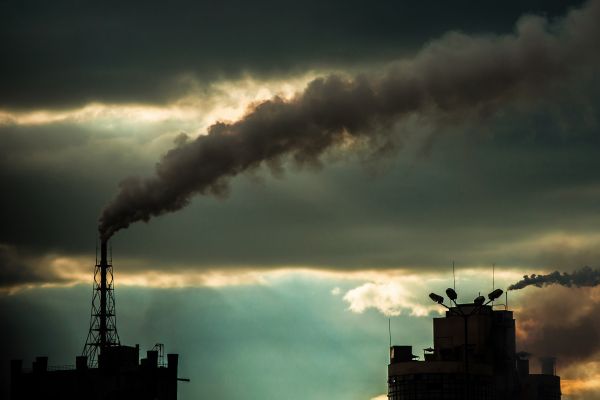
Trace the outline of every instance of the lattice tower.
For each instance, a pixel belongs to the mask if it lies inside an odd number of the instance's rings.
[[[88,357],[88,365],[91,367],[96,367],[98,362],[98,357],[106,347],[121,345],[116,326],[115,304],[114,291],[112,257],[112,253],[109,261],[108,254],[108,242],[102,239],[100,247],[100,263],[96,257],[96,264],[94,270],[94,278],[91,310],[89,330],[82,354]]]

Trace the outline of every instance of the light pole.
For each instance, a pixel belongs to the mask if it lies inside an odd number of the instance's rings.
[[[444,304],[444,297],[438,295],[434,293],[430,293],[429,297],[433,301],[449,310],[454,315],[462,317],[464,321],[464,359],[465,381],[465,399],[468,400],[470,396],[469,387],[469,367],[468,344],[468,318],[478,312],[483,307],[500,297],[503,293],[502,289],[497,289],[488,294],[488,299],[487,303],[482,295],[474,299],[473,304],[474,306],[469,313],[465,313],[461,307],[456,303],[457,295],[456,291],[452,288],[448,288],[445,293],[455,306],[454,308],[449,307]]]

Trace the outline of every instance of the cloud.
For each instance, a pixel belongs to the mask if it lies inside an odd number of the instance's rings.
[[[502,254],[517,254],[524,264],[540,266],[545,269],[556,268],[570,272],[577,266],[588,264],[594,265],[600,262],[600,253],[597,249],[600,244],[600,235],[593,231],[570,232],[562,231],[553,231],[555,227],[550,226],[544,232],[510,243],[497,246],[493,251],[499,254],[491,256],[496,258]]]
[[[267,285],[269,282],[287,271],[247,269],[241,270],[233,269],[219,270],[203,269],[186,266],[177,266],[171,265],[164,268],[159,268],[156,263],[147,260],[125,259],[120,259],[115,267],[117,272],[114,282],[120,286],[132,286],[153,288],[220,287],[252,285]],[[20,290],[38,287],[59,286],[71,286],[79,284],[91,285],[93,277],[94,259],[88,256],[77,256],[52,253],[37,256],[25,255],[14,246],[0,244],[0,291],[6,291],[12,293]]]
[[[243,286],[257,286],[268,287],[297,279],[319,280],[336,283],[343,282],[352,284],[367,281],[383,281],[391,276],[406,275],[401,271],[381,272],[369,270],[350,271],[325,270],[302,266],[280,266],[276,268],[267,268],[256,266],[215,268],[170,262],[164,263],[149,259],[120,257],[113,260],[113,267],[115,271],[115,283],[119,286],[168,289],[177,288],[221,288]],[[0,290],[11,292],[39,287],[69,286],[92,283],[93,269],[96,261],[90,255],[77,255],[54,253],[31,255],[31,251],[20,250],[15,246],[0,244],[0,251]],[[329,291],[334,296],[339,296],[344,292],[338,285]],[[350,297],[361,289],[357,288],[345,294]],[[360,302],[360,293],[354,301]]]
[[[560,371],[561,379],[561,390],[564,396],[568,396],[567,399],[580,400],[595,400],[600,399],[600,364],[596,361],[587,361],[568,366]]]
[[[202,89],[192,90],[188,95],[163,104],[123,103],[113,103],[93,102],[80,106],[67,109],[0,110],[0,127],[13,126],[31,126],[61,124],[89,125],[119,132],[146,125],[164,124],[168,122],[177,123],[179,127],[192,125],[202,130],[218,121],[234,120],[242,117],[250,105],[267,100],[275,95],[288,99],[314,77],[316,72],[310,71],[283,80],[275,78],[259,79],[247,76],[234,80],[212,82]]]
[[[451,273],[442,275],[440,273],[424,272],[417,273],[410,271],[386,271],[365,276],[366,282],[347,291],[343,297],[350,311],[357,313],[362,313],[369,309],[373,309],[387,316],[397,316],[405,314],[421,317],[428,316],[433,313],[440,313],[444,311],[439,305],[432,303],[428,297],[429,292],[444,293],[445,289],[453,283]],[[457,269],[457,290],[464,301],[469,301],[469,296],[477,296],[481,290],[489,288],[490,281],[482,279],[481,269]],[[496,279],[497,287],[502,287],[505,283],[518,276],[518,272],[509,270],[497,270]]]
[[[164,103],[187,93],[196,81],[202,84],[224,77],[230,79],[250,72],[256,76],[288,75],[295,72],[325,65],[342,67],[388,59],[394,54],[410,51],[419,43],[450,29],[478,31],[491,29],[505,31],[524,12],[543,12],[554,16],[581,1],[571,1],[540,5],[533,1],[511,1],[483,6],[463,1],[450,3],[428,0],[408,7],[394,2],[366,3],[358,1],[326,3],[314,0],[291,5],[268,1],[250,4],[240,0],[208,5],[202,2],[185,2],[166,11],[161,2],[151,1],[100,8],[58,0],[51,5],[41,1],[32,1],[25,7],[17,2],[4,2],[0,18],[3,58],[8,61],[0,65],[0,104],[5,108],[60,108],[97,101],[112,103]]]
[[[51,265],[45,257],[36,256],[20,251],[13,246],[0,243],[0,291],[35,285],[41,285],[68,282],[62,274],[60,270],[62,266],[59,259],[55,265]]]
[[[339,163],[317,174],[307,171],[295,171],[282,179],[266,176],[263,184],[257,184],[254,177],[246,177],[233,181],[233,194],[225,203],[205,198],[179,214],[157,220],[118,237],[114,244],[115,256],[194,265],[200,268],[243,268],[249,265],[276,268],[282,265],[296,265],[327,269],[408,268],[437,271],[453,257],[459,264],[472,266],[497,264],[514,268],[526,273],[558,269],[567,271],[575,265],[598,265],[597,219],[594,210],[596,176],[581,177],[579,173],[599,169],[597,154],[570,147],[569,153],[580,160],[589,158],[590,165],[578,165],[568,159],[556,160],[555,149],[538,149],[525,159],[502,164],[499,159],[512,157],[514,147],[497,152],[485,147],[470,155],[443,142],[444,151],[415,162],[405,155],[383,174],[372,176],[359,165]],[[146,171],[154,161],[145,148],[149,143],[124,134],[115,137],[91,131],[91,138],[65,146],[83,128],[75,126],[45,127],[33,131],[23,128],[14,131],[12,146],[6,140],[4,148],[14,161],[0,169],[3,185],[11,195],[0,198],[0,215],[5,224],[0,225],[0,242],[70,254],[94,254],[97,212],[114,191],[114,182],[124,171]],[[529,173],[536,173],[535,192],[524,186],[527,176],[511,168],[516,164]],[[477,174],[494,166],[495,178],[480,181]],[[167,135],[157,154],[172,144],[173,136]],[[577,177],[574,183],[557,178],[561,173]],[[546,173],[555,179],[541,183]],[[568,198],[557,193],[568,190]],[[589,150],[596,149],[593,144],[585,144]],[[61,144],[52,145],[51,137]]]
[[[387,316],[398,316],[405,312],[415,316],[425,316],[434,311],[438,311],[437,307],[429,305],[425,306],[421,302],[417,300],[414,292],[408,290],[406,286],[397,281],[386,283],[366,283],[347,292],[343,298],[349,305],[349,309],[353,312],[358,313],[363,313],[366,309],[373,308]],[[403,280],[405,282],[411,279]]]
[[[483,123],[471,121],[464,126],[444,128],[446,136],[432,132],[431,121],[414,117],[399,129],[407,133],[400,156],[381,161],[375,166],[356,155],[357,162],[333,163],[350,152],[326,154],[323,160],[329,166],[318,174],[283,163],[292,171],[283,179],[256,172],[232,180],[233,195],[224,203],[210,198],[198,199],[185,211],[123,233],[114,244],[116,256],[134,259],[151,259],[166,266],[186,264],[202,269],[297,266],[323,269],[362,270],[369,268],[439,270],[451,257],[464,266],[496,264],[526,272],[568,269],[576,265],[598,265],[596,200],[598,195],[597,119],[599,87],[584,80],[567,92],[558,89],[524,107],[507,106]],[[173,146],[173,141],[183,131],[192,137],[214,118],[242,115],[249,102],[279,93],[289,100],[289,90],[272,79],[227,81],[214,88],[214,99],[203,103],[174,102],[157,106],[103,103],[67,111],[68,117],[55,110],[45,110],[44,123],[28,124],[36,112],[10,110],[14,123],[0,127],[0,180],[9,196],[0,198],[0,241],[44,253],[53,251],[69,255],[94,254],[97,213],[114,194],[117,182],[124,173],[143,176],[151,173],[155,161]],[[437,145],[424,157],[422,139],[434,133]],[[148,112],[172,117],[148,124],[138,117]],[[238,94],[245,100],[237,104]]]

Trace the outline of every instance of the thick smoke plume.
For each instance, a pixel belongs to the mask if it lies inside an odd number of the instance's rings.
[[[585,287],[577,288],[569,288],[559,286],[541,296],[532,292],[524,294],[520,301],[523,306],[516,310],[516,317],[519,349],[532,353],[538,356],[552,355],[558,358],[561,369],[570,364],[586,361],[597,361],[600,353],[600,321],[597,316],[600,311],[600,298],[598,288]]]
[[[508,287],[508,290],[515,290],[522,289],[529,286],[535,286],[540,288],[545,286],[557,284],[568,287],[592,287],[600,285],[600,270],[592,268],[588,266],[584,266],[584,267],[571,273],[560,273],[558,270],[546,275],[539,275],[533,274],[529,276],[525,275],[522,280]]]
[[[370,144],[376,150],[391,141],[392,125],[410,115],[416,115],[434,120],[459,122],[478,114],[487,114],[510,102],[539,98],[550,85],[563,83],[580,69],[597,62],[597,42],[600,37],[600,1],[591,1],[581,10],[572,11],[565,19],[552,24],[540,17],[525,17],[519,21],[514,34],[499,36],[470,36],[458,33],[450,33],[427,46],[412,58],[399,61],[383,71],[351,77],[334,74],[311,81],[304,90],[289,101],[276,97],[257,105],[238,121],[230,123],[216,123],[209,128],[207,134],[173,148],[157,164],[155,176],[144,179],[135,176],[120,182],[120,192],[105,208],[100,218],[99,229],[103,240],[135,222],[178,210],[187,205],[195,194],[220,194],[226,189],[229,179],[246,171],[265,165],[278,168],[281,162],[290,159],[300,164],[317,162],[323,153],[336,146],[356,142]]]

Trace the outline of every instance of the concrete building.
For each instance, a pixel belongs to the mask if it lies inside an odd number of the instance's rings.
[[[390,363],[388,367],[388,399],[393,400],[498,400],[502,399],[519,400],[557,400],[561,398],[560,379],[555,373],[555,359],[551,358],[542,359],[542,374],[529,374],[529,359],[526,353],[516,353],[515,323],[512,311],[504,310],[494,310],[492,306],[483,304],[482,298],[472,304],[456,304],[448,309],[445,316],[433,319],[433,348],[424,349],[423,360],[413,354],[412,346],[392,346],[390,350]],[[433,299],[442,304],[443,298],[434,295]]]
[[[79,400],[83,399],[98,400],[110,399],[145,400],[177,400],[177,388],[178,354],[168,354],[166,365],[158,349],[147,351],[147,357],[139,360],[139,347],[117,346],[104,349],[99,356],[97,368],[89,368],[87,356],[77,356],[75,366],[48,367],[48,357],[37,357],[30,369],[24,369],[21,360],[12,360],[11,365],[11,383],[10,394],[12,400],[32,400],[36,399],[63,400]]]

